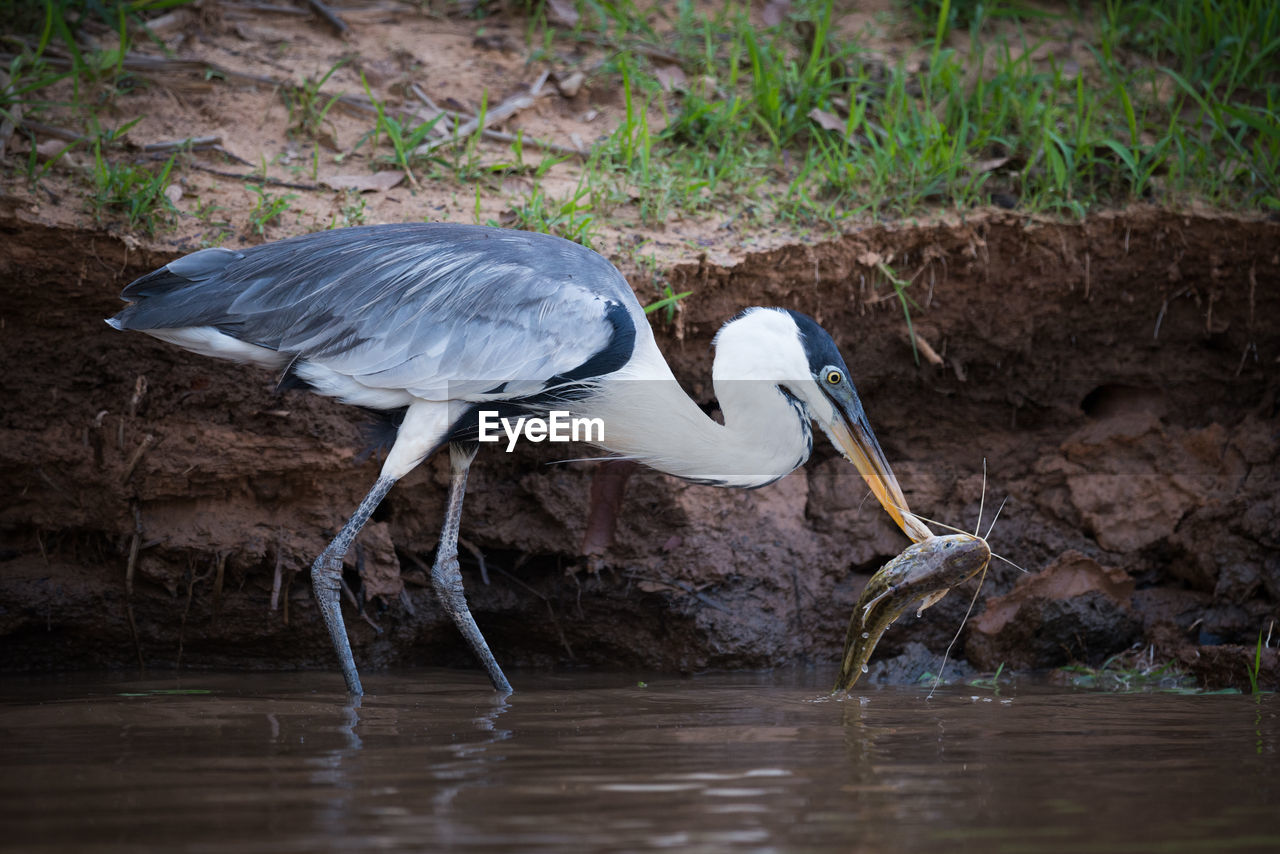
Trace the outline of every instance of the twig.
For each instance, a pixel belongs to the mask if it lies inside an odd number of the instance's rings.
[[[586,153],[579,148],[566,146],[554,142],[533,137],[519,136],[485,127],[481,132],[484,138],[499,142],[510,143],[519,139],[522,144],[569,156],[582,156]],[[452,120],[456,126],[473,118],[469,114],[440,107],[415,83],[411,83],[410,89],[428,109],[439,115],[443,115]],[[449,134],[445,129],[440,128],[441,133]]]
[[[121,62],[121,69],[142,74],[155,73],[181,73],[203,78],[210,75],[270,86],[280,86],[281,82],[269,77],[234,70],[214,63],[192,58],[153,57],[131,54],[125,56]],[[49,48],[42,57],[42,61],[55,68],[72,68],[74,64],[69,57],[56,55]],[[0,52],[0,63],[8,64],[13,60],[15,54]]]
[[[142,146],[142,151],[147,154],[153,159],[159,159],[174,152],[199,151],[211,151],[216,152],[231,160],[247,166],[252,164],[247,160],[226,149],[221,143],[221,136],[207,136],[178,140],[149,143]]]
[[[146,394],[148,387],[148,383],[145,375],[140,375],[136,378],[134,392],[129,401],[128,406],[128,414],[130,418],[136,416],[138,410]]]
[[[216,626],[220,613],[222,594],[225,572],[225,568],[227,553],[218,553],[213,590],[213,606],[214,622]]]
[[[243,2],[231,4],[221,4],[222,8],[229,11],[245,10],[281,14],[303,16],[309,13],[296,7],[252,2]]]
[[[372,620],[358,602],[354,594],[344,579],[340,579],[341,588],[348,601],[357,611],[358,615],[380,635],[383,631],[380,626]]]
[[[325,20],[339,37],[347,32],[348,28],[347,24],[328,6],[321,0],[306,0],[308,5],[316,15]]]
[[[140,512],[135,501],[131,503],[135,522],[135,528],[126,567],[125,579],[126,597],[131,598],[133,591],[133,582],[136,563],[140,548],[142,531],[141,526]]]
[[[88,138],[67,129],[49,125],[29,119],[23,119],[19,126],[36,133],[70,142],[90,142]]]
[[[137,466],[148,449],[154,445],[156,440],[154,434],[146,434],[137,448],[127,463],[125,470],[120,480],[121,485],[128,482]]]
[[[274,612],[279,609],[279,599],[281,588],[283,569],[283,529],[279,528],[277,536],[276,557],[274,569],[272,591],[270,601],[270,610]]]
[[[142,526],[140,512],[136,500],[131,502],[135,524],[133,537],[126,569],[125,585],[126,589],[126,610],[140,670],[145,668],[136,622],[132,605],[133,583],[134,575],[142,534]]]
[[[498,124],[515,114],[534,105],[541,94],[541,87],[547,76],[546,71],[528,92],[513,96],[484,114],[483,125],[491,125]],[[482,128],[482,119],[478,116],[458,125],[451,137],[427,142],[420,145],[413,151],[414,155],[422,156],[427,155],[441,147],[458,143]]]
[[[727,611],[728,609],[709,597],[686,584],[676,580],[662,577],[655,578],[636,573],[627,574],[628,579],[638,580],[662,585],[678,589],[694,597],[707,606],[716,610]]]
[[[297,574],[295,570],[290,570],[285,574],[283,594],[282,622],[284,626],[289,626],[289,616],[290,590],[292,581]]]
[[[936,366],[942,366],[944,361],[924,337],[919,332],[915,332],[914,337],[918,350],[925,358],[930,363]]]
[[[562,628],[549,598],[515,576],[496,566],[494,570],[544,602],[547,608],[551,621],[570,660],[576,660],[576,657]]]
[[[585,156],[586,152],[580,149],[533,137],[518,136],[510,133],[485,128],[481,133],[484,138],[499,142],[511,143],[519,138],[522,145],[531,146],[555,153],[578,157]]]
[[[220,135],[208,135],[210,136],[190,137],[180,140],[162,141],[149,143],[142,145],[142,152],[155,152],[181,150],[193,150],[213,148],[218,146],[222,140]]]
[[[477,561],[482,581],[484,585],[489,586],[490,580],[487,569],[485,558],[481,550],[466,539],[459,537],[457,542],[468,550]]]
[[[215,554],[215,566],[201,575],[197,577],[190,563],[188,565],[188,573],[187,596],[180,624],[179,641],[176,666],[180,670],[183,655],[185,632],[185,627],[193,598],[194,585],[209,578],[210,574],[216,572],[217,558]]]
[[[196,163],[191,163],[189,167],[223,177],[273,186],[312,191],[321,191],[322,189],[319,185],[313,184],[290,182],[272,178],[253,173],[243,174],[222,170]]]
[[[1171,302],[1189,293],[1193,288],[1188,287],[1164,299],[1161,307],[1158,313],[1153,334],[1153,341],[1158,339],[1159,332],[1164,318]]]
[[[1084,300],[1087,301],[1089,300],[1091,285],[1091,258],[1090,254],[1087,250],[1085,253],[1084,274]]]

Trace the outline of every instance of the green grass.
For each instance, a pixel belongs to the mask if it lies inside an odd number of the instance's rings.
[[[486,194],[503,191],[500,177],[517,171],[532,178],[511,202],[515,225],[586,240],[607,220],[661,226],[686,216],[757,225],[838,228],[849,221],[910,216],[929,210],[966,210],[998,200],[1023,212],[1083,216],[1095,209],[1143,201],[1172,206],[1201,203],[1242,210],[1280,210],[1280,6],[1269,0],[1183,0],[1062,4],[1046,10],[1011,0],[907,0],[874,40],[850,29],[834,0],[794,0],[774,26],[763,23],[758,4],[635,3],[631,0],[580,0],[574,28],[552,28],[543,2],[523,2],[530,55],[545,58],[603,49],[584,62],[592,92],[618,91],[617,123],[603,133],[580,168],[581,180],[569,199],[552,198],[542,185],[549,169],[525,167],[520,142],[501,154],[477,132],[426,155],[416,153],[439,119],[420,123],[391,110],[364,84],[377,116],[367,139],[390,147],[389,161],[405,171],[416,190],[420,175]],[[47,0],[9,13],[5,63],[13,85],[0,99],[4,115],[71,114],[85,130],[133,84],[123,62],[139,23],[186,0]],[[283,91],[293,135],[314,140],[328,132],[335,95],[321,91],[344,62],[339,60],[320,77]],[[78,34],[89,23],[116,33],[119,49],[91,50]],[[886,37],[905,48],[887,55],[868,48]],[[275,217],[260,204],[252,214],[255,231]],[[33,158],[27,166],[32,181],[44,174]],[[109,183],[95,188],[95,197],[110,198]],[[1068,33],[1077,49],[1065,54]]]
[[[1187,693],[1206,693],[1196,686],[1195,678],[1182,672],[1173,661],[1156,664],[1150,650],[1131,650],[1111,656],[1096,668],[1081,664],[1068,665],[1057,669],[1075,687],[1125,693],[1148,692]]]
[[[686,291],[676,294],[669,284],[664,284],[662,297],[642,307],[646,315],[662,312],[661,316],[667,324],[673,321],[679,302],[693,293],[692,291]]]
[[[1262,694],[1259,684],[1259,678],[1261,670],[1261,663],[1263,644],[1263,637],[1260,629],[1257,643],[1254,660],[1252,664],[1246,665],[1246,669],[1251,689],[1251,694],[1256,695]]]
[[[1082,216],[1092,209],[1143,200],[1175,205],[1196,199],[1231,208],[1280,208],[1280,10],[1259,0],[1236,2],[1107,3],[1077,21],[1097,33],[1084,58],[1031,57],[1048,42],[1030,33],[1067,19],[1013,3],[926,3],[936,26],[915,55],[887,65],[840,31],[834,2],[799,0],[779,27],[753,25],[741,6],[727,2],[717,14],[703,15],[686,1],[669,16],[672,33],[657,43],[676,52],[689,83],[678,92],[663,92],[654,63],[623,47],[606,66],[624,95],[624,117],[616,130],[593,152],[590,183],[602,211],[632,199],[644,222],[662,222],[674,215],[746,210],[753,218],[837,224],[850,217],[906,215],[929,207],[969,208],[1000,194],[1023,210]],[[602,30],[644,35],[614,14]],[[761,191],[763,204],[745,205],[741,198]]]
[[[428,135],[443,116],[443,113],[428,121],[411,126],[387,111],[382,101],[376,98],[362,72],[361,82],[376,111],[376,122],[372,134],[375,148],[381,137],[385,136],[393,148],[393,162],[404,171],[411,185],[416,187],[418,183],[414,174],[411,161],[417,157],[415,151],[426,139]]]
[[[250,232],[264,237],[268,227],[275,222],[290,209],[292,201],[297,198],[297,194],[291,193],[276,195],[268,191],[263,184],[246,184],[244,188],[256,196],[254,205],[248,216]]]
[[[1002,662],[990,677],[980,677],[970,680],[969,685],[973,687],[991,690],[996,697],[1000,695],[1001,677],[1006,664]]]
[[[177,155],[172,155],[159,167],[149,163],[128,163],[108,158],[107,153],[137,121],[130,122],[113,130],[98,129],[94,120],[92,186],[88,198],[88,205],[98,221],[117,215],[123,216],[127,227],[152,235],[173,221],[176,210],[165,193]],[[61,157],[74,143],[62,150],[57,157]]]
[[[329,80],[349,59],[345,58],[335,63],[320,77],[307,77],[301,85],[283,88],[281,94],[289,115],[288,124],[290,134],[312,140],[320,139],[328,133],[328,114],[341,98],[341,94],[333,95],[322,94],[321,89]]]
[[[100,146],[94,146],[94,188],[90,198],[90,205],[100,220],[106,215],[122,214],[129,230],[140,230],[148,234],[154,234],[162,227],[172,222],[175,210],[165,193],[175,158],[171,156],[158,170],[142,165],[112,163],[105,159]]]
[[[591,248],[596,223],[595,218],[590,212],[591,206],[587,199],[588,191],[580,186],[569,198],[553,199],[547,197],[540,183],[536,182],[529,194],[518,201],[510,211],[510,218],[500,224],[489,220],[488,225],[496,225],[557,235]],[[477,185],[477,206],[479,202],[479,189]]]

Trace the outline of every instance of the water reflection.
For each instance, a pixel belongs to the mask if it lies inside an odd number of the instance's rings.
[[[354,702],[335,692],[328,674],[213,675],[140,682],[112,678],[6,679],[0,711],[0,814],[5,848],[24,851],[161,849],[270,851],[463,850],[907,850],[978,847],[988,850],[1144,850],[1175,844],[1181,850],[1280,849],[1275,773],[1278,733],[1275,698],[1095,695],[1024,689],[1012,697],[942,689],[929,701],[922,690],[871,689],[841,701],[820,695],[829,675],[807,671],[645,681],[622,675],[522,675],[518,694],[497,699],[478,675],[435,672],[369,678],[370,696]]]

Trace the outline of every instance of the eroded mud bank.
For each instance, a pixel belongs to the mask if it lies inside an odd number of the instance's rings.
[[[1280,382],[1280,228],[1275,223],[1133,211],[1069,225],[994,214],[961,225],[870,229],[837,241],[753,255],[731,268],[694,261],[668,272],[673,288],[695,292],[659,340],[690,393],[710,406],[710,340],[721,322],[747,304],[785,305],[817,316],[842,346],[879,436],[917,511],[965,528],[976,523],[984,457],[988,467],[987,514],[1008,495],[991,544],[1036,576],[994,562],[960,646],[974,667],[1040,667],[1101,659],[1142,640],[1216,684],[1244,681],[1244,652],[1280,613]],[[273,395],[273,378],[105,327],[122,284],[173,256],[134,249],[104,233],[57,231],[4,219],[0,471],[7,487],[0,516],[0,664],[9,670],[123,665],[280,668],[329,666],[331,652],[311,600],[305,569],[376,475],[376,461],[360,461],[360,422],[347,407],[300,393]],[[734,492],[689,485],[643,470],[631,477],[613,543],[598,567],[582,557],[594,463],[546,464],[572,452],[543,448],[486,454],[473,471],[462,535],[487,562],[488,586],[472,556],[462,559],[474,613],[501,661],[509,665],[577,664],[694,670],[836,660],[850,610],[868,575],[905,545],[845,463],[821,446],[806,469],[763,491]],[[443,505],[445,469],[437,460],[398,485],[363,536],[348,576],[370,619],[347,613],[358,660],[365,667],[407,663],[470,663],[461,642],[424,584]],[[888,631],[876,657],[894,656],[914,641],[940,653],[965,613],[969,588]],[[909,280],[915,330],[934,353],[914,363],[902,311],[883,270]],[[1267,652],[1268,679],[1280,683],[1274,650]]]

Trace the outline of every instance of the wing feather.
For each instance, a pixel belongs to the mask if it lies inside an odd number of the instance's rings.
[[[470,397],[507,383],[506,397],[540,386],[593,362],[614,371],[629,355],[636,325],[644,316],[624,278],[601,256],[576,244],[548,235],[453,224],[397,224],[334,230],[240,250],[208,249],[183,257],[127,286],[121,296],[132,303],[111,321],[117,327],[147,331],[210,327],[236,340],[285,354],[285,359],[349,378],[365,388],[399,390],[427,399]],[[601,352],[613,352],[614,359],[599,360]]]

